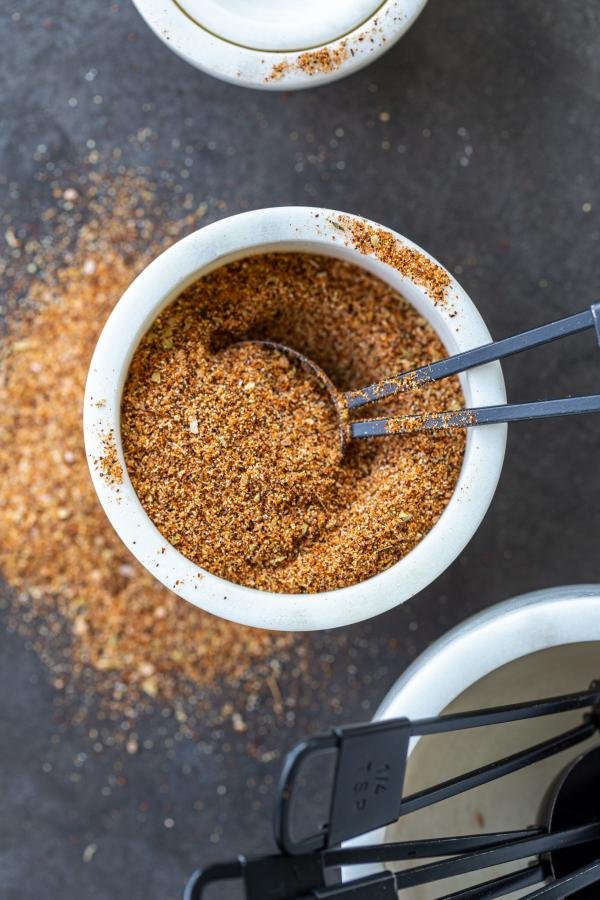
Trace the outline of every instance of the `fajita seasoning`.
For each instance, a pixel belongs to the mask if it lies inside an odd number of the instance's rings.
[[[356,584],[388,568],[412,550],[437,521],[453,493],[462,463],[465,432],[428,433],[352,442],[344,455],[340,454],[337,418],[331,400],[313,375],[280,352],[243,341],[259,338],[284,343],[310,357],[327,372],[338,390],[351,390],[386,376],[430,363],[446,354],[432,327],[393,289],[361,268],[338,260],[307,254],[266,254],[234,262],[202,278],[183,292],[154,323],[134,355],[122,399],[122,436],[127,469],[142,504],[165,538],[187,557],[214,574],[243,585],[286,593],[320,592]],[[376,414],[416,414],[456,409],[463,405],[459,381],[452,378],[379,403]]]

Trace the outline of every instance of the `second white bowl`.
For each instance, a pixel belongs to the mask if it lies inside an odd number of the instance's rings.
[[[418,719],[504,705],[586,690],[600,675],[600,585],[577,585],[547,589],[513,598],[471,618],[438,640],[409,667],[389,691],[375,716],[375,721],[404,717]],[[596,736],[582,745],[577,745],[519,771],[401,818],[398,822],[347,843],[356,845],[461,834],[516,830],[535,825],[550,786],[563,768],[599,741]],[[581,723],[582,711],[553,716],[412,740],[403,795],[444,781],[541,742]],[[504,873],[504,869],[461,876],[450,882],[407,889],[406,900],[426,900],[465,888]],[[381,865],[345,868],[343,877],[347,880],[381,871]]]
[[[428,0],[311,0],[155,0],[133,0],[139,12],[152,30],[170,49],[190,64],[220,79],[239,85],[266,90],[296,90],[315,86],[342,78],[364,67],[388,50],[412,26]]]

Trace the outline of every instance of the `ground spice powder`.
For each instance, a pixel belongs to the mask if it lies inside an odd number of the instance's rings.
[[[439,518],[452,495],[462,463],[465,432],[431,433],[354,442],[340,455],[337,418],[329,396],[309,372],[278,351],[239,342],[252,337],[277,341],[299,350],[323,368],[339,390],[350,390],[390,374],[424,365],[446,354],[430,325],[388,285],[356,266],[334,259],[304,254],[269,254],[244,259],[217,270],[189,287],[156,321],[135,353],[122,399],[122,437],[128,473],[144,507],[166,539],[190,559],[215,574],[244,585],[287,593],[324,591],[355,584],[387,568],[413,549]],[[448,379],[379,403],[376,414],[417,414],[461,408],[462,398],[458,380]]]

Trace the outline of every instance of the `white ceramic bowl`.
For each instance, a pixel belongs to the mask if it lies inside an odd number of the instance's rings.
[[[137,345],[158,314],[191,282],[224,264],[249,255],[277,251],[311,252],[340,258],[364,267],[397,289],[430,322],[451,354],[489,342],[491,336],[471,300],[452,277],[445,303],[436,305],[425,289],[372,255],[364,255],[345,240],[338,223],[361,219],[321,208],[284,207],[249,212],[216,222],[184,238],[155,259],[130,286],[115,307],[99,339],[89,371],[84,404],[84,430],[86,451],[95,488],[111,523],[131,552],[155,577],[180,596],[211,613],[244,624],[279,630],[314,630],[340,626],[363,620],[388,610],[425,588],[453,562],[475,533],[493,497],[502,466],[506,439],[506,425],[496,425],[469,429],[461,473],[451,501],[434,527],[408,555],[384,572],[353,586],[325,593],[296,595],[265,592],[236,585],[199,568],[166,542],[145,513],[124,468],[120,426],[121,395],[129,365]],[[495,405],[505,402],[504,382],[498,362],[472,370],[461,379],[467,406]],[[112,431],[125,474],[122,485],[108,485],[94,465],[104,454],[102,438]],[[424,251],[392,232],[397,240],[433,261]]]
[[[428,0],[325,0],[211,0],[134,0],[136,7],[149,26],[161,40],[188,63],[225,81],[260,89],[291,90],[306,88],[341,78],[365,66],[390,48],[413,23]],[[325,65],[319,62],[324,56],[331,61]]]
[[[600,585],[582,585],[546,589],[511,599],[473,617],[438,640],[412,664],[389,691],[375,716],[376,721],[404,716],[415,719],[532,700],[586,689],[592,680],[600,678]],[[398,823],[347,843],[355,845],[465,833],[518,829],[534,825],[549,786],[562,769],[591,745],[587,742],[514,774],[400,819]],[[450,778],[549,738],[581,723],[581,712],[574,712],[559,720],[555,717],[460,732],[449,736],[415,739],[411,744],[404,793],[409,793]],[[428,900],[442,891],[455,891],[487,879],[479,873],[436,886],[435,892],[425,887],[406,890],[406,900]],[[382,870],[378,865],[346,868],[343,875],[346,880]],[[487,878],[501,874],[498,870]]]

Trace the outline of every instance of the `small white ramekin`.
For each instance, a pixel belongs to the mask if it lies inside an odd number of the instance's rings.
[[[155,577],[177,594],[209,612],[243,624],[278,630],[312,630],[336,627],[367,619],[398,605],[426,587],[450,565],[474,535],[494,495],[505,453],[506,426],[500,424],[469,429],[461,473],[449,504],[434,527],[408,555],[387,570],[357,585],[329,592],[297,595],[266,592],[234,584],[199,568],[167,543],[146,514],[126,472],[121,441],[120,408],[123,387],[134,350],[159,313],[188,285],[214,269],[245,256],[269,252],[308,252],[340,258],[363,267],[394,287],[431,323],[450,355],[491,341],[490,334],[473,303],[451,275],[446,303],[436,305],[426,289],[371,254],[363,255],[340,231],[340,221],[366,221],[322,208],[282,207],[248,212],[215,222],[182,239],[155,259],[134,281],[116,305],[98,341],[89,370],[84,403],[84,431],[86,451],[96,492],[112,525],[131,552]],[[461,378],[467,407],[503,404],[506,399],[501,367],[496,363],[472,370]],[[115,486],[103,479],[95,464],[105,453],[103,441],[111,432],[124,470],[123,484]],[[400,235],[390,232],[401,245],[412,248],[435,264],[433,258]]]
[[[134,0],[137,9],[154,33],[172,50],[190,64],[218,78],[236,84],[260,89],[291,90],[306,88],[341,78],[367,65],[386,51],[409,29],[428,0],[349,0],[328,4],[312,2],[307,7],[295,0],[262,0],[221,2],[196,0]],[[331,64],[324,66],[318,63],[325,53],[331,60]]]
[[[532,700],[588,689],[590,682],[600,677],[600,585],[577,585],[540,590],[500,603],[462,623],[428,648],[405,672],[389,691],[374,717],[376,721],[405,717],[417,719]],[[348,846],[444,835],[525,828],[534,824],[552,781],[565,765],[583,751],[578,746],[510,776],[412,814],[389,828],[382,828],[348,842]],[[460,732],[443,753],[443,737],[436,737],[436,749],[427,748],[428,737],[411,740],[405,794],[413,792],[415,783],[431,785],[513,753],[576,725],[578,721],[557,723],[555,717]],[[381,871],[382,865],[347,867],[343,872],[344,881]],[[472,882],[469,876],[451,886],[453,891],[487,879],[480,871]],[[407,890],[407,900],[423,900],[430,895],[425,887]]]

